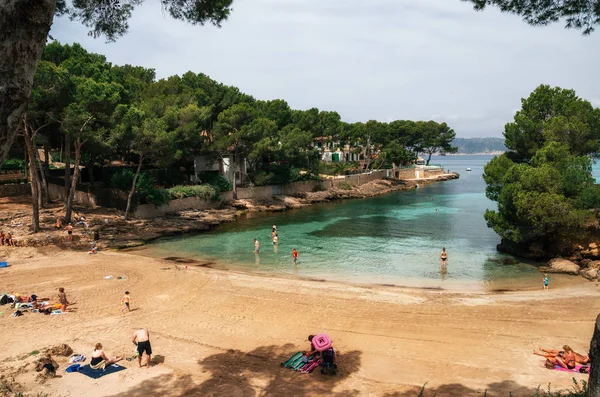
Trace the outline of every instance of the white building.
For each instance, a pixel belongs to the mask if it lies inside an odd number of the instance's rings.
[[[233,183],[235,173],[235,181],[236,185],[241,185],[247,172],[247,165],[246,158],[240,158],[237,167],[233,167],[233,155],[226,155],[221,158],[213,155],[200,155],[194,157],[194,170],[195,182],[201,182],[200,174],[203,172],[214,172],[223,175],[229,182]]]

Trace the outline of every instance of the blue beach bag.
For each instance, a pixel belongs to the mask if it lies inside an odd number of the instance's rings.
[[[2,262],[0,262],[0,268],[4,268],[8,267],[8,265],[6,261]]]

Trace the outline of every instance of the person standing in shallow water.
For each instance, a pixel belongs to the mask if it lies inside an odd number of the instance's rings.
[[[445,247],[443,247],[441,252],[440,255],[441,264],[444,268],[446,266],[447,262],[447,253]]]
[[[260,249],[260,245],[259,241],[255,238],[254,239],[254,251],[257,255],[259,253]]]
[[[298,251],[294,248],[292,251],[292,255],[293,261],[295,265],[297,264],[298,256]]]

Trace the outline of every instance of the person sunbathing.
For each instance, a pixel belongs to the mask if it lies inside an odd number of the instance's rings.
[[[574,369],[577,362],[577,358],[575,353],[568,345],[564,345],[561,351],[557,350],[540,348],[540,351],[533,351],[534,354],[542,356],[546,358],[546,366],[548,367],[558,365],[566,369]]]
[[[90,367],[93,369],[103,369],[107,366],[111,365],[122,360],[124,358],[121,356],[116,356],[111,359],[107,358],[103,350],[103,347],[101,343],[97,343],[91,357]]]

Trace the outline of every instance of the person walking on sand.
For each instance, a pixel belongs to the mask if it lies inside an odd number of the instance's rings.
[[[543,283],[543,288],[544,290],[548,290],[549,280],[548,275],[546,274],[544,274]]]
[[[58,296],[59,303],[61,304],[61,308],[62,312],[66,312],[67,310],[68,305],[70,305],[70,304],[67,298],[64,288],[63,289],[62,287],[57,290],[59,291]]]
[[[259,241],[255,238],[253,239],[254,241],[254,253],[258,254],[260,250],[260,245]]]
[[[131,311],[130,304],[130,300],[129,291],[125,291],[125,293],[122,299],[121,304],[125,305],[124,306],[122,310],[123,313],[126,310],[130,312]]]
[[[72,235],[73,227],[71,223],[70,223],[66,226],[65,230],[66,228],[68,235],[68,241],[72,241]]]
[[[292,255],[293,261],[295,265],[297,264],[298,256],[298,251],[294,248],[292,251]]]
[[[149,333],[147,329],[143,328],[136,331],[133,336],[132,341],[137,347],[138,358],[138,362],[140,369],[142,366],[142,356],[145,351],[147,358],[146,364],[149,369],[150,368],[150,364],[152,352],[151,345],[149,339]]]
[[[444,268],[446,266],[447,262],[447,254],[446,249],[447,248],[443,247],[441,252],[440,255],[441,264]]]

